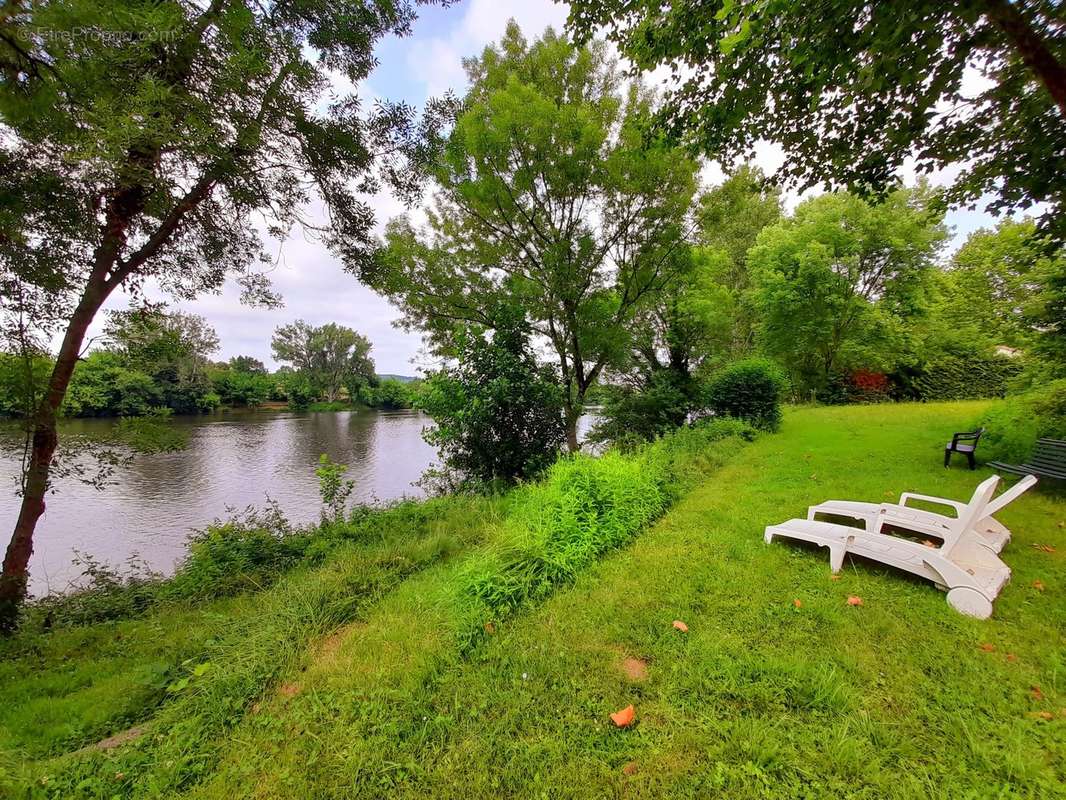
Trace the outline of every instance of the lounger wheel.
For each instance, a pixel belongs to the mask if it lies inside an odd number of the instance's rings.
[[[948,591],[946,601],[955,609],[963,614],[980,619],[987,619],[992,615],[993,604],[981,593],[969,587],[957,587]]]

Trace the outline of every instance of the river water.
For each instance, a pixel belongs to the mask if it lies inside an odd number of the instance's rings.
[[[349,466],[348,477],[356,482],[352,502],[384,501],[425,495],[415,483],[437,455],[422,437],[423,428],[432,424],[430,418],[415,411],[364,411],[312,413],[236,411],[173,419],[188,433],[188,445],[180,452],[137,456],[117,468],[104,489],[96,489],[71,476],[58,479],[36,532],[29,590],[36,595],[65,589],[82,571],[72,563],[76,551],[118,566],[135,554],[154,569],[167,573],[183,557],[189,533],[248,505],[263,506],[268,497],[276,501],[292,522],[310,522],[318,518],[320,506],[315,468],[321,453]],[[17,515],[18,444],[21,440],[14,427],[0,432],[0,540],[4,547]],[[106,438],[115,421],[103,419],[65,420],[60,436]],[[584,418],[581,428],[587,430],[590,418]]]

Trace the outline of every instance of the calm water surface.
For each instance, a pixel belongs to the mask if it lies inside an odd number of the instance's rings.
[[[174,418],[189,434],[188,447],[177,453],[139,455],[112,475],[113,484],[99,490],[71,478],[57,480],[57,492],[48,497],[46,512],[38,526],[31,565],[31,590],[36,594],[65,587],[78,572],[71,562],[75,550],[117,564],[136,553],[156,569],[167,572],[184,555],[187,534],[236,508],[263,504],[268,496],[277,502],[294,523],[316,520],[319,512],[318,488],[314,470],[321,452],[349,466],[348,477],[356,482],[353,498],[358,501],[387,500],[424,494],[413,484],[435,457],[435,451],[421,439],[421,431],[432,420],[415,411],[367,412],[308,413],[230,412],[213,416]],[[8,431],[9,445],[0,464],[0,517],[4,541],[17,515],[18,499],[13,493],[19,465],[10,448],[12,433]],[[104,435],[114,422],[110,420],[74,420],[63,426],[67,434]]]
[[[36,531],[30,590],[36,595],[65,588],[81,571],[71,563],[76,551],[119,565],[135,553],[155,569],[166,572],[184,555],[188,533],[228,514],[228,510],[263,505],[268,497],[274,499],[293,523],[317,520],[320,505],[315,467],[321,452],[349,466],[348,477],[355,481],[354,501],[390,500],[425,495],[414,483],[436,459],[436,451],[422,440],[422,431],[432,420],[416,411],[384,412],[365,410],[353,412],[315,413],[228,412],[207,416],[174,418],[189,434],[188,446],[180,452],[138,456],[118,469],[102,491],[70,478],[59,479]],[[0,432],[0,536],[5,545],[17,514],[18,434],[10,427]],[[60,435],[106,436],[113,420],[66,421]]]

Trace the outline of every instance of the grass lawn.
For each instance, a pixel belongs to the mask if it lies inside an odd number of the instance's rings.
[[[830,580],[827,553],[788,542],[762,543],[764,525],[804,514],[808,504],[827,499],[893,500],[905,489],[965,499],[988,471],[941,467],[943,441],[978,415],[981,403],[798,409],[787,414],[781,432],[732,453],[714,453],[717,468],[653,527],[544,601],[503,620],[474,620],[490,632],[474,645],[460,645],[452,587],[463,564],[442,560],[395,585],[336,630],[285,659],[266,693],[210,738],[211,748],[196,779],[167,780],[168,763],[197,748],[177,721],[152,733],[174,739],[166,754],[125,762],[109,786],[97,780],[123,749],[87,758],[85,796],[298,797],[615,797],[1066,797],[1066,500],[1046,491],[1031,492],[999,515],[1015,536],[1002,555],[1014,573],[987,622],[960,616],[931,584],[868,563],[847,561],[840,580]],[[636,726],[617,731],[607,715],[631,703],[636,707]],[[31,767],[39,794],[50,792],[40,778],[69,764],[69,757]],[[675,618],[688,623],[688,634],[671,627]]]

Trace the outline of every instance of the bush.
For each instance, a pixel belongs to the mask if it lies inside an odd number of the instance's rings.
[[[935,360],[926,365],[906,389],[913,398],[924,401],[956,400],[1001,397],[1006,393],[1009,382],[1021,373],[1022,365],[1018,360],[1001,356],[976,354],[948,355]]]
[[[467,575],[467,592],[496,612],[504,613],[527,601],[540,599],[561,583],[569,582],[585,567],[608,550],[623,544],[661,515],[680,493],[681,485],[697,474],[697,462],[715,456],[721,459],[726,448],[714,449],[711,444],[732,438],[749,440],[755,436],[752,427],[739,419],[719,419],[669,434],[630,457],[613,450],[597,458],[581,455],[555,463],[543,481],[520,490],[498,541],[490,549],[488,555],[475,561]]]
[[[722,369],[713,376],[705,389],[706,405],[716,416],[728,416],[746,421],[756,428],[773,431],[779,427],[781,416],[781,400],[787,388],[787,379],[779,366],[768,359],[752,358],[736,362]]]
[[[423,432],[426,441],[437,448],[446,467],[459,474],[468,485],[492,488],[534,478],[555,460],[564,437],[561,394],[553,369],[538,365],[529,344],[528,333],[521,318],[516,314],[501,319],[491,338],[470,333],[460,335],[456,343],[457,364],[429,376],[420,393],[419,406],[433,418],[437,426]]]
[[[604,406],[600,414],[602,419],[591,431],[589,439],[594,442],[612,442],[617,443],[647,441],[684,425],[697,406],[693,398],[697,386],[691,377],[669,369],[662,369],[654,372],[645,385],[640,388],[607,386],[600,391]]]
[[[986,460],[995,460],[1018,463],[1028,458],[1038,438],[1066,439],[1066,379],[1060,379],[1041,388],[1024,394],[1009,396],[985,413],[975,425],[985,427],[986,431],[981,440],[981,451]]]

